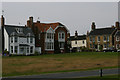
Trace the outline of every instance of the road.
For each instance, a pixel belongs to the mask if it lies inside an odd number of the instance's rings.
[[[47,78],[57,78],[55,79],[60,78],[77,78],[84,77],[95,76],[99,76],[100,74],[100,70],[88,70],[90,71],[85,71],[71,72],[58,73],[54,73],[44,74],[36,75],[22,76],[8,77],[6,78],[40,78],[38,79],[42,78],[41,79],[45,78],[49,79]],[[117,68],[115,69],[103,69],[103,76],[106,75],[118,74],[118,69]]]

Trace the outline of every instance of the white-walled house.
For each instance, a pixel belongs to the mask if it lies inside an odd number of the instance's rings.
[[[86,39],[86,35],[78,35],[77,30],[75,33],[75,36],[70,36],[68,40],[70,44],[72,49],[75,48],[77,48],[78,53],[79,52],[81,47],[86,47],[87,45]]]
[[[34,35],[31,29],[31,28],[23,26],[19,26],[9,25],[4,25],[4,49],[5,49],[10,52],[8,53],[11,54],[22,55],[20,54],[28,55],[36,53],[35,52],[35,40]]]

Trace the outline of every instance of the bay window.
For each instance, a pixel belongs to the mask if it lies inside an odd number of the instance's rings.
[[[46,49],[49,50],[53,50],[54,48],[54,43],[52,42],[46,42]]]
[[[54,33],[47,33],[47,39],[54,39]]]

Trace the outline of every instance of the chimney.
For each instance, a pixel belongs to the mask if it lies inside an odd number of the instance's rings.
[[[30,27],[30,20],[27,20],[27,27]]]
[[[30,22],[33,22],[33,17],[31,17],[33,16],[29,17]]]
[[[118,20],[115,24],[116,28],[119,29],[120,25],[119,27],[119,23]]]
[[[67,38],[70,38],[70,33],[68,33],[67,36]]]
[[[5,20],[2,14],[1,19],[1,26],[3,27],[5,23]]]
[[[87,37],[89,35],[89,31],[87,31]]]
[[[115,28],[115,26],[113,25],[110,27]]]
[[[33,17],[32,16],[28,18],[30,19],[28,20],[27,21],[27,26],[31,28],[33,27]]]
[[[37,21],[37,23],[40,23],[40,21]]]
[[[95,22],[92,22],[91,28],[92,30],[96,29],[96,27]]]
[[[78,35],[77,31],[75,31],[75,37],[79,36]]]
[[[1,43],[2,47],[2,53],[4,50],[4,30],[5,20],[2,14],[1,19],[1,24],[2,36],[2,45]]]

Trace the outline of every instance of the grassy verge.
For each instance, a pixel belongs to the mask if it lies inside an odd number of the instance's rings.
[[[93,70],[101,68],[105,69],[112,68],[117,68],[118,64],[118,53],[113,53],[107,52],[109,53],[99,52],[82,52],[80,53],[74,53],[58,54],[45,55],[35,56],[19,56],[3,57],[2,60],[2,66],[3,76],[11,76],[28,75],[32,75],[41,74],[50,73],[65,72],[80,71],[89,70]],[[102,64],[98,66],[97,64]]]

